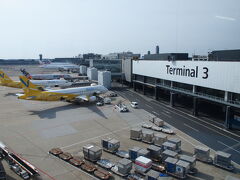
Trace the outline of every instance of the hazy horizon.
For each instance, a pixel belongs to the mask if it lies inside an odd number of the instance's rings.
[[[130,51],[137,53],[146,54],[148,50],[155,53],[155,46],[159,45],[160,49],[160,53],[175,52],[186,52],[190,54],[198,54],[203,55],[212,50],[235,49],[240,49],[240,0],[194,0],[120,0],[57,0],[34,0],[0,0],[0,21],[1,27],[0,40],[0,59],[19,59],[24,58],[37,59],[39,54],[43,54],[43,58],[67,57],[71,57],[90,52],[102,54],[106,54],[115,52]]]

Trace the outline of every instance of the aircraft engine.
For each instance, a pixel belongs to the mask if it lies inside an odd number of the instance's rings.
[[[97,100],[96,96],[92,96],[89,98],[89,102],[93,102]]]

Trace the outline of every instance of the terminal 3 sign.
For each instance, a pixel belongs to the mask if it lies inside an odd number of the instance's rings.
[[[167,74],[175,75],[180,76],[184,76],[196,78],[199,76],[199,67],[197,66],[194,68],[186,68],[184,64],[184,66],[180,68],[181,67],[171,67],[170,65],[166,65],[167,70]],[[203,73],[202,77],[203,79],[207,79],[208,77],[208,67],[203,67]]]
[[[133,74],[135,74],[167,80],[183,83],[205,87],[210,88],[231,92],[240,93],[240,62],[230,62],[208,61],[175,61],[141,60],[133,61]]]

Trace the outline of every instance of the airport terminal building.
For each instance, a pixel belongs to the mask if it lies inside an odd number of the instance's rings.
[[[175,106],[175,104],[179,103],[192,109],[193,115],[197,115],[202,110],[206,112],[213,113],[217,116],[221,117],[222,121],[219,122],[223,124],[228,128],[240,129],[240,62],[238,61],[194,61],[190,59],[183,60],[179,60],[175,58],[169,58],[164,60],[148,59],[132,60],[132,85],[135,91],[141,92],[145,95],[150,96],[157,100],[165,99],[169,102],[171,106]]]

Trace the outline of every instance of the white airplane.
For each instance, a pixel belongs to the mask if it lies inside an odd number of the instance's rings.
[[[67,79],[72,77],[68,74],[32,74],[28,73],[25,69],[20,69],[20,70],[23,74],[25,76],[29,79],[36,80],[47,80],[62,79],[60,78]]]
[[[32,83],[38,86],[45,87],[64,87],[71,86],[72,84],[72,83],[66,80],[31,80]],[[0,77],[1,85],[5,86],[18,88],[22,88],[21,82],[19,81],[14,81],[9,77],[1,70],[0,71]]]
[[[47,62],[49,63],[44,62],[40,60],[39,59],[40,65],[41,63],[40,67],[48,69],[56,69],[60,70],[65,71],[73,69],[79,69],[79,66],[74,64],[68,63],[53,63],[49,61]]]
[[[24,76],[20,76],[19,78],[23,88],[24,92],[24,94],[18,94],[18,99],[32,100],[43,101],[59,101],[76,102],[87,101],[91,102],[96,101],[98,95],[106,93],[108,89],[101,85],[72,88],[63,89],[55,90],[42,90],[40,89],[36,86],[28,79]]]

